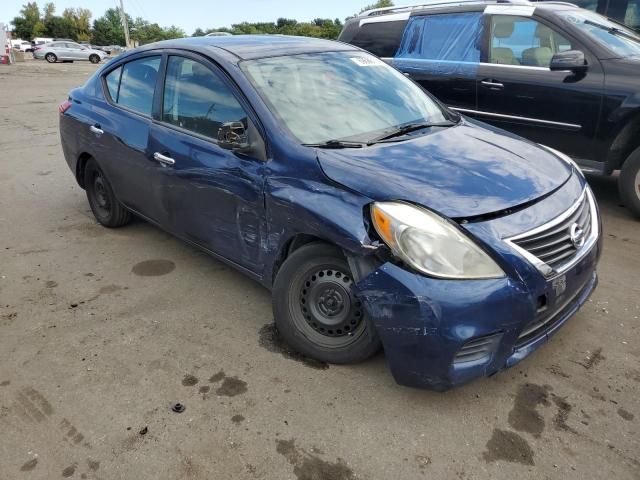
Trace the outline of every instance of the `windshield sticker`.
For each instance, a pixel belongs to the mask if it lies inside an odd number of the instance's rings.
[[[378,66],[387,65],[383,61],[375,57],[350,57],[350,60],[359,66],[364,67]]]
[[[535,7],[531,6],[521,5],[509,5],[505,6],[501,5],[489,5],[485,7],[484,14],[492,14],[515,15],[519,16],[530,17],[534,15]]]

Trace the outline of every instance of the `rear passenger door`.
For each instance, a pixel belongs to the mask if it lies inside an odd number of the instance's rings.
[[[166,228],[168,221],[166,203],[164,197],[161,170],[163,166],[154,160],[149,151],[149,142],[154,104],[154,94],[158,80],[162,57],[157,54],[148,55],[136,58],[108,71],[104,78],[105,95],[106,99],[105,108],[99,110],[96,123],[90,126],[95,133],[100,156],[99,163],[109,179],[119,200],[129,208]]]
[[[604,77],[599,61],[585,48],[568,35],[542,19],[531,16],[487,14],[487,47],[484,60],[478,73],[478,112],[466,112],[482,120],[520,135],[533,141],[551,146],[577,159],[591,158],[595,143],[596,131],[603,91]],[[588,63],[587,73],[575,74],[569,71],[550,71],[549,66],[554,54],[569,50],[580,50],[584,52]]]
[[[447,13],[413,16],[409,20],[400,46],[392,64],[416,81],[440,100],[449,106],[471,109],[476,109],[476,79],[481,57],[482,33],[483,27],[482,12],[467,12]]]

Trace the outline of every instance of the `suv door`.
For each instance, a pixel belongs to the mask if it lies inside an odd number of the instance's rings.
[[[155,54],[136,58],[112,69],[104,76],[105,96],[104,109],[97,109],[96,123],[88,127],[100,140],[96,145],[99,163],[109,179],[120,202],[132,210],[165,227],[169,221],[163,197],[162,177],[159,172],[163,167],[155,161],[149,151],[149,142],[155,89],[157,84],[162,56]]]
[[[440,100],[450,106],[471,109],[476,109],[476,79],[481,57],[483,18],[482,12],[457,12],[415,16],[409,19],[401,44],[393,61],[393,65],[416,81]]]
[[[499,15],[487,15],[487,37],[488,47],[478,73],[478,112],[468,112],[487,122],[515,133],[536,142],[545,144],[564,152],[577,159],[591,158],[595,143],[596,132],[604,87],[604,76],[599,61],[580,44],[564,32],[540,19],[529,16]],[[550,71],[549,66],[554,54],[569,50],[582,50],[587,58],[588,71],[578,74],[568,71]]]
[[[247,105],[221,70],[195,56],[191,57],[187,54],[168,55],[161,108],[158,121],[153,125],[150,143],[151,150],[163,165],[166,188],[166,198],[171,218],[171,230],[178,235],[253,272],[262,272],[262,262],[260,251],[264,208],[263,195],[263,161],[221,147],[218,143],[219,133],[223,124],[230,122],[241,122],[250,134],[260,138]]]

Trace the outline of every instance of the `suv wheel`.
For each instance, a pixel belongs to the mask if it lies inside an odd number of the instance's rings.
[[[380,347],[380,341],[374,326],[368,318],[362,304],[353,291],[353,277],[343,253],[340,249],[324,243],[312,243],[297,250],[287,258],[277,275],[273,290],[273,308],[276,325],[284,340],[297,351],[311,358],[325,362],[339,364],[353,363],[365,360],[377,352]]]
[[[623,165],[619,179],[619,189],[622,200],[625,205],[636,217],[640,218],[640,147],[630,155]]]
[[[95,160],[90,159],[85,167],[84,183],[89,204],[94,215],[98,222],[104,226],[110,228],[114,228],[122,226],[130,222],[131,218],[131,214],[116,198],[109,182]]]
[[[93,54],[89,57],[89,61],[93,64],[97,64],[100,62],[100,58],[97,54]]]
[[[48,63],[54,63],[57,61],[57,57],[56,55],[52,53],[49,53],[45,55],[45,58]]]

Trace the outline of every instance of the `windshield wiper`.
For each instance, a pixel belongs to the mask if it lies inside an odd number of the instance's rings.
[[[362,148],[368,145],[366,143],[338,140],[329,140],[324,142],[312,144],[302,144],[305,146],[311,147],[331,149],[354,148]]]
[[[388,130],[385,134],[368,142],[369,145],[405,135],[414,131],[435,127],[449,127],[457,124],[451,121],[443,121],[445,122],[429,123],[412,123],[399,126],[392,130]]]

